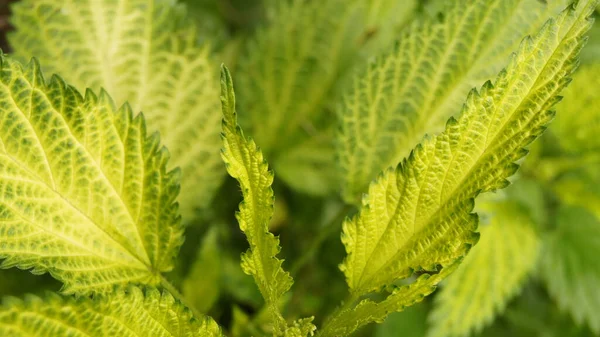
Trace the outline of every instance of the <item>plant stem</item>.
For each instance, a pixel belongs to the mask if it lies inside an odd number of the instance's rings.
[[[198,319],[199,319],[205,315],[197,310],[194,306],[189,303],[183,295],[170,281],[166,279],[164,275],[160,274],[161,282],[161,286],[166,290],[177,300],[192,311],[193,315]]]

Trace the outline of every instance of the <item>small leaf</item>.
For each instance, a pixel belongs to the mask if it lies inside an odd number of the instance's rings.
[[[222,336],[220,329],[214,321],[208,317],[194,318],[191,312],[166,292],[161,294],[158,290],[151,288],[143,292],[137,288],[131,287],[125,290],[120,288],[106,297],[100,296],[92,299],[84,297],[77,299],[61,297],[50,293],[44,299],[30,295],[23,301],[12,298],[8,299],[0,309],[0,335],[15,337],[78,336],[101,337],[109,336],[128,337],[214,337]]]
[[[600,263],[598,259],[600,255],[600,220],[584,209],[572,207],[564,207],[559,210],[557,218],[557,229],[545,240],[540,271],[551,296],[555,299],[562,310],[568,311],[578,324],[587,324],[595,334],[600,334],[600,298],[597,287],[600,283]]]
[[[457,271],[449,277],[437,296],[434,310],[429,317],[433,327],[429,330],[428,336],[469,336],[491,323],[497,314],[503,311],[508,301],[519,292],[528,275],[536,265],[540,244],[537,235],[533,230],[534,226],[528,216],[522,212],[518,205],[506,201],[504,202],[489,202],[482,206],[484,210],[491,218],[490,223],[481,229],[481,240],[471,251]]]
[[[98,97],[89,89],[84,97],[56,76],[46,83],[35,60],[24,68],[18,62],[0,56],[0,240],[1,268],[17,267],[37,273],[49,272],[65,284],[64,293],[109,292],[115,284],[136,283],[154,285],[160,283],[160,273],[173,269],[173,260],[183,241],[183,231],[175,202],[179,189],[179,170],[167,172],[168,151],[160,145],[158,135],[147,136],[143,115],[134,116],[128,104],[116,110],[110,97],[103,90]]]
[[[269,232],[268,225],[273,215],[274,196],[271,186],[273,179],[273,173],[269,170],[267,162],[253,140],[245,138],[241,129],[237,123],[237,116],[235,110],[235,95],[233,89],[233,84],[229,71],[222,66],[221,85],[221,98],[224,118],[222,139],[224,147],[222,152],[222,156],[230,175],[240,183],[244,199],[236,216],[241,229],[245,234],[250,245],[250,249],[242,255],[242,267],[246,273],[253,276],[264,299],[273,316],[276,334],[281,334],[287,329],[287,324],[279,311],[278,303],[281,298],[290,288],[293,282],[292,278],[289,273],[283,270],[282,265],[283,261],[276,257],[280,250],[279,239]],[[305,331],[304,327],[298,331]]]
[[[348,336],[354,331],[367,324],[373,322],[382,323],[389,314],[393,312],[400,312],[413,305],[420,302],[427,296],[434,292],[438,283],[440,282],[455,270],[462,260],[458,259],[455,263],[444,268],[440,271],[434,274],[424,274],[419,277],[411,284],[395,288],[384,300],[377,302],[370,299],[365,299],[361,301],[355,306],[349,308],[345,307],[340,308],[329,321],[326,321],[318,336]],[[354,301],[350,300],[349,305]]]
[[[344,223],[342,240],[348,253],[342,267],[352,294],[363,295],[380,289],[412,274],[414,270],[435,270],[438,265],[446,266],[467,253],[471,246],[477,242],[477,216],[471,213],[475,197],[480,193],[503,188],[510,184],[506,179],[516,172],[518,165],[514,163],[527,153],[526,147],[542,133],[555,114],[550,110],[559,99],[558,95],[569,82],[569,77],[577,65],[577,56],[585,41],[584,35],[593,23],[589,16],[597,2],[581,1],[577,7],[571,6],[554,19],[548,21],[536,36],[525,39],[505,70],[500,73],[494,82],[486,82],[480,91],[472,91],[468,97],[459,120],[450,119],[443,133],[434,138],[427,139],[420,145],[394,170],[386,170],[370,187],[359,214]]]

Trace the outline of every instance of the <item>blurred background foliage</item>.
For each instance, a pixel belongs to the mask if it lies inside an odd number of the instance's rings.
[[[278,0],[184,0],[190,16],[197,24],[199,44],[212,44],[216,59],[228,65],[239,84],[240,112],[246,133],[255,137],[275,171],[276,213],[270,228],[280,236],[286,268],[295,278],[293,292],[280,304],[289,319],[315,315],[317,325],[346,293],[345,281],[338,267],[345,254],[339,238],[343,216],[356,210],[340,200],[333,146],[336,100],[354,66],[388,49],[405,26],[425,16],[442,16],[445,0],[397,1],[404,9],[385,8],[376,16],[349,14],[348,22],[342,25],[318,17],[322,6],[339,7],[339,16],[352,10],[352,5],[342,0],[310,1],[305,14],[315,20],[296,20],[295,13],[277,12]],[[508,202],[516,206],[520,215],[526,218],[541,247],[532,271],[517,281],[507,302],[494,309],[501,312],[488,324],[482,324],[476,336],[593,336],[600,329],[600,129],[600,26],[596,23],[582,57],[582,64],[563,102],[557,107],[558,117],[540,141],[535,142],[527,159],[516,177],[519,182],[500,195],[477,204]],[[228,178],[214,197],[211,207],[198,212],[197,217],[190,221],[176,270],[170,276],[199,311],[210,314],[223,326],[229,336],[263,336],[268,329],[260,295],[251,277],[244,274],[239,266],[240,254],[247,249],[247,243],[234,218],[241,197],[236,182]],[[435,308],[443,302],[444,283],[441,290],[405,312],[391,314],[384,323],[363,328],[356,336],[397,337],[433,336],[431,326],[436,324]],[[60,284],[47,275],[33,276],[28,271],[0,270],[0,296],[14,296],[60,289]],[[264,84],[262,68],[268,63],[285,67],[284,57],[297,57],[301,65],[290,87],[270,87]],[[324,38],[318,49],[303,50],[301,43],[305,38],[318,38],[325,31],[337,31],[348,46],[335,55],[330,41]],[[0,0],[0,46],[6,53],[11,51],[4,35],[10,30],[10,1]],[[492,259],[489,263],[480,265],[471,274],[491,273],[501,264],[510,262]],[[379,32],[377,22],[395,20],[390,29]],[[495,274],[495,283],[509,282],[507,275]],[[284,55],[290,46],[298,46],[298,54]],[[589,325],[589,312],[595,312],[596,319]],[[282,123],[284,116],[302,116]],[[486,213],[483,209],[482,227],[486,226]],[[292,25],[299,21],[306,25],[299,28]],[[273,73],[278,75],[287,69],[276,69]],[[519,251],[511,257],[520,260]],[[457,305],[455,310],[468,310]]]

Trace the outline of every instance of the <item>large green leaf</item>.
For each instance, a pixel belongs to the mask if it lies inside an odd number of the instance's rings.
[[[508,301],[519,292],[525,280],[536,264],[540,243],[530,218],[520,209],[519,205],[507,201],[487,202],[476,207],[492,219],[481,230],[481,240],[471,251],[463,263],[442,287],[436,299],[436,306],[430,317],[433,326],[429,331],[429,336],[468,336],[492,322],[496,314],[503,311]]]
[[[600,334],[600,294],[597,289],[600,282],[600,262],[597,258],[600,254],[600,219],[584,209],[575,207],[565,207],[560,209],[557,218],[556,231],[551,234],[545,242],[540,270],[550,293],[558,303],[561,309],[568,311],[578,324],[586,323],[596,334]]]
[[[506,179],[518,169],[516,162],[527,153],[525,147],[541,134],[554,115],[551,109],[559,99],[560,92],[570,81],[569,77],[577,65],[577,56],[585,41],[584,35],[593,24],[589,16],[596,1],[581,1],[577,7],[571,6],[554,19],[548,21],[536,36],[525,39],[505,70],[500,73],[494,82],[486,82],[479,91],[471,91],[459,119],[450,118],[446,126],[446,130],[436,137],[427,139],[414,150],[409,157],[396,168],[385,171],[370,187],[359,214],[344,223],[342,240],[349,255],[341,266],[352,293],[356,296],[367,294],[411,275],[415,269],[435,270],[438,265],[447,266],[465,254],[477,240],[477,216],[471,213],[475,198],[479,193],[504,188],[509,184]]]
[[[551,16],[556,14],[566,6],[566,0],[550,1],[546,4],[538,0],[460,0],[444,2],[446,7],[442,20],[437,15],[414,23],[401,35],[400,42],[392,52],[370,64],[355,78],[353,87],[345,94],[344,103],[339,107],[340,125],[337,150],[343,175],[344,200],[356,203],[379,172],[400,162],[422,140],[424,135],[441,132],[449,116],[457,116],[469,90],[495,76],[506,63],[511,52],[515,50],[523,36],[534,32]]]
[[[173,156],[169,167],[180,167],[183,171],[182,190],[178,199],[184,218],[192,217],[194,208],[204,206],[210,201],[224,174],[219,156],[219,135],[218,67],[210,58],[210,49],[197,46],[196,28],[185,16],[184,8],[168,0],[23,0],[13,6],[12,21],[17,30],[9,36],[16,56],[25,61],[33,56],[41,60],[45,74],[58,73],[77,88],[91,88],[96,91],[103,88],[113,97],[118,105],[128,101],[134,111],[144,111],[150,131],[158,130]]]
[[[108,336],[133,337],[217,337],[222,335],[216,323],[208,317],[193,317],[191,312],[167,293],[161,293],[155,289],[149,289],[144,292],[137,288],[131,287],[127,289],[119,289],[105,297],[71,299],[49,294],[44,299],[30,295],[23,301],[12,298],[8,299],[0,309],[0,335],[14,337],[54,337],[59,336],[82,337],[104,337]]]
[[[168,151],[160,144],[157,134],[147,137],[143,115],[134,116],[127,104],[117,110],[108,95],[103,90],[99,96],[88,90],[84,98],[72,87],[65,84],[61,78],[55,76],[46,84],[36,61],[24,68],[17,62],[0,55],[0,227],[0,256],[3,268],[16,266],[22,269],[32,268],[34,273],[50,272],[53,276],[65,283],[64,291],[82,293],[111,290],[115,284],[131,283],[158,284],[161,272],[172,270],[173,260],[183,240],[180,222],[175,201],[179,188],[179,170],[167,172]]]
[[[222,156],[230,175],[240,183],[244,199],[237,214],[237,218],[241,229],[245,234],[250,245],[250,249],[242,255],[242,267],[246,273],[253,276],[264,299],[273,316],[273,322],[276,335],[286,333],[291,336],[305,336],[314,330],[311,319],[298,321],[298,326],[288,327],[286,322],[279,310],[278,303],[282,297],[291,287],[293,280],[289,273],[282,268],[283,261],[276,257],[280,250],[279,238],[270,233],[268,225],[273,215],[274,196],[272,188],[273,176],[263,155],[253,140],[246,138],[237,122],[237,115],[235,109],[235,95],[233,89],[233,84],[229,71],[223,67],[221,78],[221,96],[224,119],[222,136],[224,145]]]

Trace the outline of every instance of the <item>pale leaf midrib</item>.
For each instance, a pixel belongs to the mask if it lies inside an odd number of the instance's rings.
[[[415,121],[407,135],[405,139],[404,147],[402,144],[395,158],[391,158],[394,162],[403,159],[398,156],[404,156],[407,150],[420,141],[423,137],[423,133],[415,130],[425,131],[434,130],[434,128],[439,122],[440,118],[439,114],[447,104],[448,100],[456,94],[461,88],[463,81],[469,77],[473,71],[474,67],[468,67],[467,71],[463,72],[457,72],[458,75],[452,83],[450,89],[444,91],[441,96],[437,96],[433,106],[429,106],[432,101],[430,94],[429,99],[425,100],[426,104],[423,105],[424,109],[421,111],[430,111],[430,113],[415,114],[422,117],[422,118]],[[484,47],[477,53],[475,53],[475,59],[470,61],[470,65],[481,61],[481,58],[495,45],[489,41],[495,41],[512,21],[507,20],[495,30],[493,35],[488,38],[488,43],[484,44]],[[485,20],[482,20],[479,26],[479,32]],[[512,10],[513,16],[517,9],[517,5]],[[440,73],[441,65],[436,72],[438,76]],[[452,45],[455,45],[457,39],[453,39]],[[430,90],[431,93],[437,90]],[[431,82],[435,84],[440,82]],[[448,49],[446,49],[445,56]],[[487,15],[492,11],[490,10]],[[405,140],[410,139],[410,141]]]

